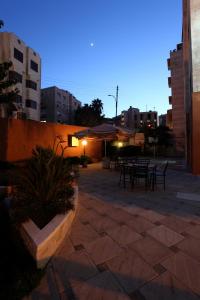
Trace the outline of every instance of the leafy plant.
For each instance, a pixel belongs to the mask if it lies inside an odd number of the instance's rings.
[[[73,209],[73,204],[70,199],[73,194],[72,179],[70,172],[70,166],[63,156],[64,150],[63,146],[62,156],[58,156],[55,152],[58,148],[60,141],[56,145],[55,143],[53,149],[36,146],[36,147],[33,151],[33,156],[26,164],[21,173],[16,187],[13,193],[12,210],[12,215],[15,222],[20,223],[25,221],[30,218],[41,228],[47,224],[56,214],[62,213],[66,213],[68,210]]]
[[[81,165],[85,165],[91,163],[91,158],[89,156],[83,155],[81,156],[80,157],[80,163]]]

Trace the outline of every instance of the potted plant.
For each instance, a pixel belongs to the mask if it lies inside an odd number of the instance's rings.
[[[73,195],[77,193],[77,189],[74,188],[74,183],[69,163],[64,158],[64,149],[63,146],[61,156],[56,154],[60,142],[58,142],[53,149],[48,148],[44,148],[37,146],[33,151],[33,155],[31,159],[27,161],[24,167],[21,171],[16,187],[14,189],[12,197],[11,215],[16,224],[22,225],[22,235],[28,245],[30,252],[39,263],[39,266],[44,265],[49,258],[55,251],[58,245],[58,240],[62,241],[63,235],[66,234],[65,230],[69,227],[66,223],[66,215],[71,211],[73,215],[74,203]],[[30,237],[31,232],[36,233],[36,236]],[[70,223],[74,217],[70,217]],[[31,238],[33,242],[29,242]]]

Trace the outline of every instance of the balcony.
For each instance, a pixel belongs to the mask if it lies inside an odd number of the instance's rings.
[[[171,59],[169,57],[167,60],[168,70],[171,70]]]
[[[171,77],[168,77],[168,85],[170,89],[171,87]]]

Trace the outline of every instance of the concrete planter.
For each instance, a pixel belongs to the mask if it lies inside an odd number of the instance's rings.
[[[74,211],[71,210],[65,214],[56,215],[44,228],[40,229],[37,226],[31,219],[28,221],[22,224],[21,229],[21,234],[26,246],[28,250],[35,260],[38,268],[43,268],[56,251],[59,246],[70,229],[75,216],[78,202],[78,188],[76,185],[73,197],[74,205]]]

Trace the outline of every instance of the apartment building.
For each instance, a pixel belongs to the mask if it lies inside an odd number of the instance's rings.
[[[169,71],[170,69],[171,75],[168,79],[168,84],[171,89],[171,95],[169,98],[169,104],[172,105],[172,127],[174,138],[176,152],[180,154],[185,154],[185,135],[186,125],[184,101],[184,76],[183,53],[183,43],[177,45],[176,49],[170,52],[170,58],[167,60],[168,66]]]
[[[188,164],[194,174],[200,175],[200,146],[199,142],[200,138],[200,73],[200,6],[200,0],[183,0],[183,28],[182,32],[183,50],[184,79],[184,98],[186,117],[186,156]]]
[[[9,72],[9,79],[15,79],[19,82],[15,85],[19,91],[19,93],[16,97],[16,104],[17,110],[13,117],[18,118],[23,114],[25,114],[27,119],[30,119],[38,121],[40,120],[40,100],[41,78],[41,60],[39,54],[29,47],[19,38],[15,34],[7,32],[0,32],[0,63],[11,61],[12,65]]]
[[[146,125],[151,125],[149,126],[155,127],[157,126],[158,118],[157,112],[156,111],[140,112],[141,111],[137,108],[133,108],[131,105],[127,111],[122,111],[121,116],[121,126],[126,127],[130,129],[137,129],[142,127]]]
[[[63,90],[55,86],[44,88],[41,91],[41,121],[53,122],[54,123],[73,124],[74,122],[74,114],[76,109],[80,106],[81,106],[81,102],[76,99],[71,93],[65,90]]]

